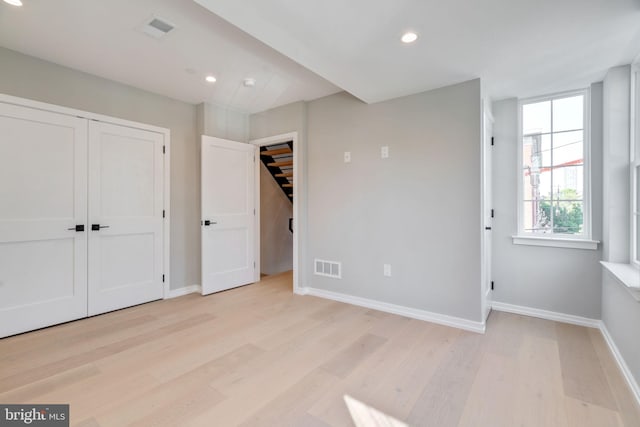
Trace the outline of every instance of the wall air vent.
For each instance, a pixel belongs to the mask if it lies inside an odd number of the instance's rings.
[[[163,19],[155,17],[153,17],[145,23],[142,28],[142,31],[146,34],[157,39],[159,39],[163,37],[171,31],[175,29],[175,25],[174,25]]]
[[[340,262],[315,259],[314,262],[315,267],[314,270],[314,274],[334,278],[341,279],[341,264]]]

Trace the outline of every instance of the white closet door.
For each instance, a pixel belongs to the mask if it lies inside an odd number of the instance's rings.
[[[89,245],[89,316],[163,298],[162,276],[163,272],[163,134],[100,122],[91,122],[89,126]]]
[[[74,117],[0,103],[0,337],[6,336],[87,316],[87,210],[87,121]],[[76,225],[84,227],[85,231],[76,231]]]
[[[256,187],[254,178],[256,146],[202,135],[201,160],[202,258],[202,294],[204,295],[251,283],[255,276],[255,195]]]

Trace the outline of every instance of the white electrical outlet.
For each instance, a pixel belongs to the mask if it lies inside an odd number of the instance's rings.
[[[349,152],[344,152],[344,163],[350,163],[351,161],[351,153]]]
[[[384,159],[389,157],[389,147],[387,146],[382,146],[381,149],[381,158]]]
[[[391,275],[391,265],[389,264],[384,264],[383,267],[383,272],[384,276],[390,277]]]

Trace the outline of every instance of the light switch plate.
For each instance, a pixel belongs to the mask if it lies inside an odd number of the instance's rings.
[[[383,272],[384,276],[390,277],[391,275],[391,265],[389,264],[384,264],[383,267]]]

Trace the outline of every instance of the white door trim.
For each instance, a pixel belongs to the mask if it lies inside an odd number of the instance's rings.
[[[163,135],[165,149],[164,162],[164,195],[163,206],[165,213],[165,218],[163,230],[163,248],[164,252],[163,257],[163,273],[165,277],[164,286],[164,299],[170,298],[170,183],[170,130],[166,128],[112,117],[85,111],[13,96],[0,93],[0,102],[20,106],[82,118],[134,128],[156,132]]]
[[[487,233],[486,226],[494,227],[492,223],[487,224],[487,213],[491,206],[486,206],[487,202],[487,193],[492,196],[492,189],[486,187],[492,184],[492,180],[488,178],[487,174],[492,174],[491,170],[487,171],[488,162],[487,155],[487,148],[490,143],[492,136],[488,134],[488,124],[491,124],[492,129],[494,120],[484,101],[481,110],[481,213],[481,244],[481,281],[480,285],[481,291],[481,310],[482,322],[486,323],[489,314],[492,308],[491,301],[493,294],[491,287],[491,278],[487,278],[487,268],[491,272],[491,266],[487,266],[487,262],[491,262],[491,256],[487,252],[486,242],[487,238]],[[492,252],[492,246],[487,249]],[[494,231],[490,230],[488,232],[491,233]]]
[[[258,146],[271,145],[284,142],[293,141],[293,179],[294,183],[293,190],[293,286],[293,292],[297,294],[301,292],[300,288],[299,271],[299,243],[300,235],[298,226],[300,221],[299,210],[299,189],[303,187],[302,176],[302,163],[300,160],[300,150],[298,144],[298,132],[292,132],[253,140],[248,143]],[[256,281],[260,281],[260,181],[260,169],[261,162],[256,159],[256,228]]]

